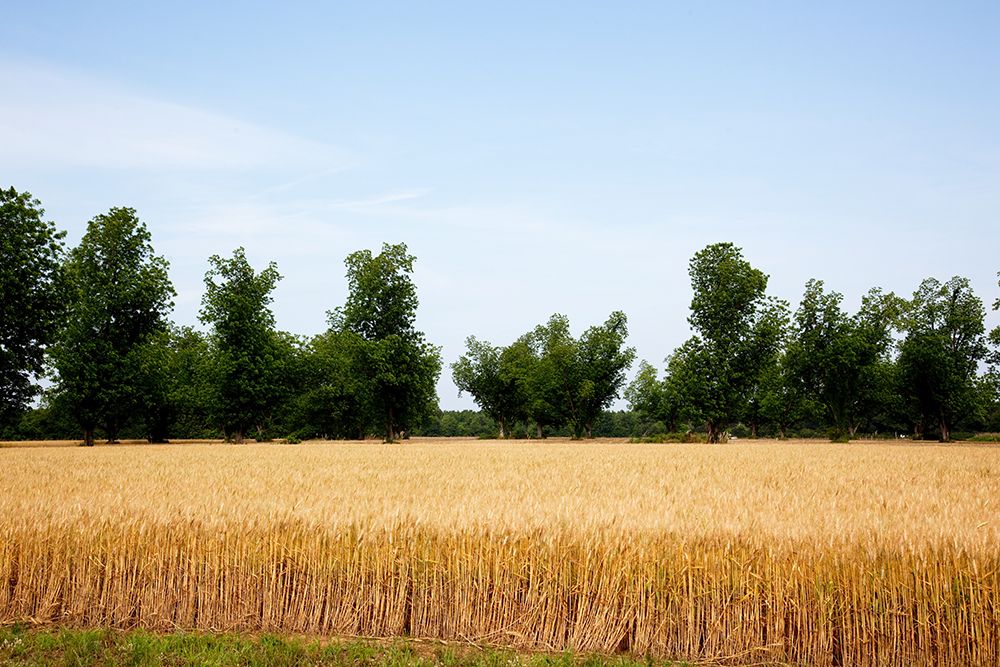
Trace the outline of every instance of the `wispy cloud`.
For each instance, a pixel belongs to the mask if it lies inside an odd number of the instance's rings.
[[[332,146],[308,140],[224,114],[156,99],[95,77],[33,64],[0,60],[0,147],[0,167],[6,170],[33,167],[98,168],[156,170],[245,170],[265,167],[322,170],[342,168],[350,161],[344,152]]]

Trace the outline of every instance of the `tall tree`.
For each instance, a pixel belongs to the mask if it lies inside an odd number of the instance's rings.
[[[905,317],[905,339],[901,342],[898,362],[905,395],[909,398],[918,419],[918,430],[924,437],[935,428],[941,441],[949,441],[954,422],[971,411],[977,401],[976,381],[978,364],[987,354],[984,319],[985,311],[982,302],[973,292],[966,278],[954,277],[944,284],[931,277],[923,281],[906,308]]]
[[[169,331],[166,369],[167,404],[169,411],[169,430],[174,437],[193,438],[217,437],[221,430],[212,418],[216,415],[213,352],[210,341],[206,335],[190,327],[174,327]],[[156,419],[163,417],[162,412],[153,412],[147,422],[147,431],[152,434]]]
[[[521,338],[531,353],[528,369],[529,404],[532,415],[536,422],[536,430],[540,438],[545,426],[561,427],[567,425],[574,426],[579,420],[579,411],[575,394],[581,379],[578,361],[578,344],[571,334],[568,316],[554,313],[546,324],[536,326],[534,330]]]
[[[211,326],[215,366],[214,370],[217,416],[227,435],[237,443],[241,443],[252,428],[262,432],[266,420],[278,399],[280,391],[278,380],[281,352],[273,314],[268,306],[273,300],[272,293],[281,277],[274,262],[257,274],[246,259],[245,250],[241,247],[235,250],[231,259],[213,255],[209,260],[211,267],[205,276],[206,291],[203,297],[200,319]]]
[[[992,350],[989,357],[992,373],[1000,380],[1000,326],[996,326],[989,334],[989,339],[992,346]],[[994,311],[1000,311],[1000,296],[994,302],[992,307]],[[1000,272],[998,272],[998,287],[1000,287]]]
[[[366,394],[367,384],[362,376],[354,372],[355,346],[359,339],[354,333],[331,330],[313,337],[306,346],[301,382],[303,390],[297,401],[296,418],[298,423],[299,437],[348,438],[364,438],[370,418],[366,411],[370,401]]]
[[[329,313],[331,329],[352,334],[357,338],[354,346],[356,371],[369,383],[369,391],[365,392],[372,413],[379,415],[385,441],[392,442],[418,421],[436,409],[436,382],[441,370],[440,350],[425,341],[424,334],[416,329],[415,322],[418,300],[412,274],[415,257],[409,254],[405,244],[383,244],[381,253],[375,256],[368,250],[357,251],[346,258],[349,293],[344,306]]]
[[[477,340],[473,335],[466,340],[467,352],[452,365],[453,379],[460,392],[468,392],[484,412],[496,422],[499,438],[506,438],[510,433],[510,429],[516,421],[526,418],[528,405],[525,378],[519,371],[517,352],[507,348],[496,347],[487,342]]]
[[[665,383],[659,379],[657,369],[645,360],[641,360],[634,379],[625,390],[624,395],[630,410],[638,415],[645,422],[667,421],[662,417],[666,411]]]
[[[576,434],[585,433],[588,438],[593,437],[593,428],[596,418],[620,396],[628,372],[636,356],[635,349],[624,345],[628,334],[626,315],[620,311],[614,311],[603,324],[590,327],[582,335],[577,346],[579,383],[573,392],[576,409]]]
[[[887,360],[893,324],[897,316],[897,299],[892,295],[885,295],[873,289],[865,298],[860,312],[854,317],[848,316],[841,307],[842,295],[835,292],[826,292],[822,281],[809,280],[794,320],[794,329],[789,348],[788,360],[794,376],[808,399],[820,406],[833,428],[831,437],[837,441],[852,436],[863,421],[871,416],[881,386],[878,366]]]
[[[6,190],[0,189],[0,427],[24,409],[38,391],[33,379],[42,373],[45,349],[53,341],[63,309],[62,261],[64,232],[57,231],[54,224],[43,219],[44,212],[39,201],[26,192],[19,193],[12,187]]]
[[[696,334],[675,352],[675,380],[692,415],[705,424],[710,442],[718,442],[729,425],[735,423],[744,412],[750,395],[765,368],[775,362],[787,316],[787,305],[766,295],[768,276],[753,267],[743,258],[741,250],[730,243],[717,243],[700,251],[692,258],[689,268],[693,291],[689,321]]]
[[[154,254],[150,234],[132,208],[113,208],[108,212],[92,219],[80,244],[71,251],[65,268],[70,290],[65,326],[52,352],[58,372],[58,390],[64,395],[84,433],[84,444],[93,445],[95,427],[103,425],[108,442],[116,441],[120,427],[137,408],[137,398],[144,383],[143,346],[167,326],[166,317],[173,305],[174,291],[168,276],[168,264],[164,258]]]

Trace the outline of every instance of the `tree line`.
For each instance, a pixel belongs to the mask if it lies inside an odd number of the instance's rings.
[[[955,277],[944,283],[928,277],[908,299],[874,288],[867,293],[857,314],[844,311],[841,296],[816,279],[807,282],[801,303],[793,313],[786,302],[767,295],[768,276],[751,265],[733,243],[717,243],[697,252],[688,266],[693,294],[688,321],[694,333],[666,359],[664,374],[643,360],[624,394],[635,416],[632,435],[699,432],[710,442],[718,442],[736,428],[750,436],[827,433],[833,440],[846,440],[859,433],[899,433],[948,441],[956,427],[969,430],[1000,429],[998,394],[1000,371],[1000,327],[985,334],[985,308],[965,278]],[[495,346],[472,337],[467,340],[467,351],[452,367],[455,384],[472,395],[503,437],[515,424],[558,427],[569,425],[572,435],[591,435],[594,420],[618,397],[635,352],[625,346],[625,315],[616,311],[603,326],[589,328],[578,341],[569,336],[566,318],[558,316],[506,346]],[[979,372],[986,362],[990,371]]]
[[[111,443],[125,433],[157,442],[173,437],[224,437],[241,443],[246,437],[362,437],[377,433],[390,442],[437,409],[435,386],[441,370],[440,351],[414,326],[418,299],[411,277],[414,260],[404,245],[384,245],[379,255],[363,249],[345,259],[349,292],[346,302],[328,312],[328,330],[309,339],[277,330],[271,309],[272,293],[281,277],[274,262],[256,272],[240,247],[227,257],[210,256],[199,317],[208,333],[172,324],[168,318],[175,294],[164,257],[155,254],[149,233],[132,208],[114,208],[91,219],[80,244],[66,252],[63,233],[45,218],[39,201],[12,188],[0,191],[2,317],[0,321],[0,426],[7,435],[82,433],[85,445],[93,445],[98,433]],[[34,379],[47,372],[52,382],[37,410],[27,410],[39,388]]]
[[[482,411],[440,412],[435,389],[442,367],[440,351],[414,326],[418,300],[412,274],[415,259],[403,244],[354,252],[345,259],[348,299],[328,312],[328,330],[309,338],[277,330],[270,304],[281,275],[273,262],[257,272],[240,249],[209,258],[199,318],[206,332],[170,323],[174,292],[165,258],[155,253],[149,232],[132,208],[114,208],[91,219],[79,246],[66,250],[64,237],[29,193],[0,189],[0,435],[7,437],[79,437],[91,446],[97,438],[143,437],[153,442],[180,437],[273,438],[356,438],[378,435],[388,442],[411,434],[543,437],[553,433],[578,437],[699,433],[712,443],[731,433],[785,435],[822,432],[839,441],[861,432],[900,432],[948,441],[956,430],[999,430],[1000,326],[986,336],[984,306],[965,278],[924,280],[909,299],[872,288],[855,314],[844,312],[842,295],[811,279],[797,309],[767,294],[768,276],[752,266],[733,243],[715,243],[696,253],[688,266],[693,295],[688,320],[693,334],[667,358],[662,372],[643,360],[631,384],[625,385],[637,352],[627,345],[627,318],[620,310],[574,337],[567,317],[557,314],[503,347],[469,336],[464,354],[450,367],[456,387],[473,398]],[[629,412],[608,410],[624,394]],[[48,375],[50,384],[43,393],[36,379]]]

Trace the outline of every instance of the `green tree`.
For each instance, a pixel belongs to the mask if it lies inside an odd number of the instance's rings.
[[[631,407],[648,426],[660,426],[668,432],[674,433],[680,431],[682,420],[690,420],[694,417],[684,395],[685,371],[683,354],[679,356],[676,352],[666,359],[667,368],[664,377],[660,379],[657,371],[649,362],[642,361],[634,379],[625,392],[625,397]]]
[[[789,347],[788,364],[805,397],[820,406],[832,427],[831,437],[836,440],[853,436],[860,425],[877,410],[879,393],[882,386],[879,366],[888,360],[893,323],[897,319],[898,301],[893,295],[884,295],[878,290],[873,290],[865,297],[860,312],[854,317],[848,316],[841,307],[842,295],[835,292],[825,292],[822,281],[809,280],[794,320],[794,330]]]
[[[992,372],[996,376],[1000,376],[1000,326],[996,326],[989,334],[989,340],[992,347],[989,358]],[[994,302],[992,307],[994,311],[1000,311],[1000,296]],[[1000,272],[998,272],[998,287],[1000,287]]]
[[[761,381],[760,412],[762,421],[771,425],[776,429],[780,438],[787,438],[789,427],[806,417],[808,404],[801,389],[801,385],[794,376],[794,372],[791,366],[789,351],[785,349],[780,352],[775,363],[766,368]]]
[[[567,425],[576,426],[579,422],[579,407],[576,401],[576,389],[581,381],[581,371],[578,361],[578,344],[571,334],[568,316],[554,313],[546,324],[537,326],[534,330],[522,338],[524,347],[520,347],[521,362],[526,366],[529,400],[529,410],[536,423],[536,431],[541,438],[546,426],[561,428]],[[531,351],[530,357],[523,356],[526,349]]]
[[[206,291],[203,297],[200,319],[211,326],[214,355],[215,404],[218,418],[226,434],[237,443],[241,443],[252,428],[260,434],[280,395],[279,374],[282,352],[275,327],[275,320],[269,306],[273,299],[271,295],[281,277],[273,261],[257,274],[247,260],[244,249],[240,246],[229,259],[214,254],[209,260],[211,267],[205,276]]]
[[[173,289],[168,276],[168,264],[164,258],[154,254],[149,233],[132,208],[113,208],[108,212],[92,219],[80,244],[70,252],[65,268],[70,292],[65,324],[52,352],[58,374],[58,387],[84,431],[84,444],[93,446],[95,428],[102,425],[109,443],[116,441],[120,427],[136,410],[140,393],[145,383],[143,357],[143,347],[167,326],[166,317],[172,307]]]
[[[976,386],[978,364],[987,354],[984,319],[985,311],[982,302],[973,292],[966,278],[954,277],[944,284],[930,277],[923,281],[907,306],[904,318],[906,335],[901,343],[898,362],[904,395],[908,397],[917,417],[919,433],[925,437],[935,428],[942,441],[949,441],[953,424],[974,409],[977,395]]]
[[[436,382],[441,370],[440,350],[425,341],[424,334],[414,327],[418,302],[416,289],[411,276],[415,259],[404,244],[383,244],[381,253],[375,256],[368,250],[357,251],[346,258],[349,293],[344,306],[329,313],[331,330],[353,334],[353,368],[368,384],[364,395],[369,404],[369,413],[378,415],[385,441],[391,442],[436,411]]]
[[[166,404],[169,411],[169,427],[163,430],[179,438],[194,438],[217,437],[222,432],[212,417],[217,414],[213,356],[213,349],[207,336],[191,327],[172,327],[167,342],[166,384],[167,392]],[[148,418],[147,425],[161,414],[154,411],[154,417]],[[149,433],[154,430],[152,426],[146,426]]]
[[[568,425],[575,437],[592,437],[594,424],[601,412],[620,396],[627,371],[635,357],[635,350],[624,346],[627,335],[627,320],[623,312],[612,312],[605,324],[589,327],[578,340],[572,336],[568,317],[555,313],[546,324],[540,325],[517,341],[509,352],[510,374],[522,377],[527,403],[526,415],[535,421],[537,434],[541,437],[545,426],[561,427]]]
[[[787,305],[766,295],[768,276],[753,267],[743,258],[741,250],[730,243],[718,243],[701,250],[692,258],[689,269],[694,293],[689,320],[696,334],[674,353],[673,381],[690,415],[705,424],[709,442],[718,442],[729,425],[736,423],[745,412],[749,398],[765,368],[775,362],[787,317]]]
[[[63,296],[62,266],[64,232],[57,231],[53,223],[43,219],[44,212],[39,201],[26,192],[19,193],[12,187],[7,190],[0,189],[0,426],[12,421],[39,391],[33,380],[43,371],[45,349],[54,339],[63,311]]]
[[[634,348],[624,346],[628,333],[626,315],[620,311],[614,311],[603,324],[590,327],[580,337],[577,347],[578,384],[571,393],[574,410],[576,435],[585,433],[588,438],[593,437],[593,428],[595,421],[621,394],[626,378],[626,373],[634,361],[636,354]]]
[[[467,353],[452,365],[453,379],[459,390],[459,396],[463,392],[469,393],[484,412],[496,423],[499,437],[504,438],[510,435],[510,429],[516,421],[526,419],[528,403],[525,376],[519,372],[518,351],[494,346],[470,336],[466,341]]]
[[[296,414],[298,437],[349,438],[364,438],[370,415],[366,415],[366,407],[370,402],[366,394],[367,386],[362,377],[354,372],[353,364],[357,353],[355,346],[359,339],[350,332],[331,330],[314,337],[306,346],[302,379],[302,392],[298,399]]]
[[[665,383],[659,379],[657,369],[646,361],[641,360],[634,378],[625,390],[624,395],[630,409],[638,415],[644,422],[652,422],[663,421],[666,400],[665,391]]]

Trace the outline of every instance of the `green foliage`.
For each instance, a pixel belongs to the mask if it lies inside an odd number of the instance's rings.
[[[888,360],[892,330],[900,309],[900,300],[891,294],[885,295],[874,289],[865,297],[861,311],[855,317],[849,317],[841,308],[842,295],[835,292],[825,292],[822,281],[810,280],[795,316],[792,338],[788,347],[787,361],[794,385],[801,390],[803,397],[821,408],[832,425],[831,438],[838,442],[844,436],[852,436],[863,422],[870,421],[883,405],[889,386],[883,366]]]
[[[627,372],[635,357],[635,350],[624,346],[627,335],[627,320],[625,314],[615,310],[604,324],[589,327],[578,340],[571,335],[568,318],[559,314],[553,315],[545,325],[540,325],[514,343],[509,353],[511,366],[518,369],[517,373],[523,380],[527,402],[526,414],[536,423],[539,436],[545,426],[568,426],[575,437],[592,437],[594,425],[603,410],[621,395]]]
[[[203,298],[200,319],[212,327],[214,404],[216,415],[224,430],[236,443],[241,443],[253,427],[260,435],[281,393],[279,374],[283,355],[289,348],[274,329],[274,317],[268,306],[272,300],[271,294],[281,277],[274,262],[257,274],[247,261],[244,249],[240,246],[229,259],[214,255],[209,260],[211,267],[205,276],[206,291]]]
[[[747,409],[749,398],[759,383],[764,370],[775,362],[787,320],[787,306],[783,302],[767,297],[765,293],[768,277],[744,260],[741,251],[730,243],[718,243],[699,251],[690,262],[689,272],[694,292],[689,320],[696,333],[670,357],[668,372],[669,383],[680,400],[686,417],[705,424],[710,442],[717,442],[730,424],[737,422]]]
[[[472,437],[483,437],[495,435],[495,426],[490,417],[481,411],[467,410],[457,411],[438,411],[413,431],[415,435],[433,437],[451,437],[455,436]]]
[[[354,372],[357,338],[352,332],[331,330],[313,337],[304,347],[298,372],[299,389],[295,394],[290,422],[302,437],[315,438],[363,438],[371,418],[365,412],[371,401],[367,394],[369,388],[365,380]]]
[[[149,233],[132,208],[114,208],[91,220],[80,245],[71,251],[66,266],[69,294],[66,321],[52,354],[58,373],[58,390],[69,404],[77,422],[84,429],[84,443],[92,446],[95,426],[102,425],[109,441],[116,441],[121,427],[139,407],[139,394],[148,385],[149,355],[145,346],[166,328],[166,317],[172,306],[173,289],[169,280],[167,260],[154,254]]]
[[[54,339],[62,313],[63,292],[62,265],[64,232],[57,231],[53,223],[43,219],[44,212],[39,201],[26,192],[19,193],[12,187],[7,190],[0,189],[0,426],[11,423],[37,393],[33,379],[43,372],[45,349]]]
[[[627,318],[623,312],[615,310],[603,325],[589,327],[579,339],[577,360],[579,384],[574,393],[574,427],[578,434],[582,431],[592,438],[595,419],[620,396],[626,379],[626,373],[634,361],[636,354],[635,349],[624,345],[628,335]]]
[[[677,432],[661,433],[631,438],[630,442],[637,443],[686,443],[707,442],[707,435],[690,432]]]
[[[543,437],[545,427],[561,428],[568,425],[575,437],[593,436],[595,422],[620,393],[627,371],[635,356],[634,349],[624,347],[627,330],[625,314],[615,311],[603,325],[590,327],[578,340],[571,335],[568,318],[558,313],[505,348],[496,347],[471,337],[467,341],[468,352],[453,365],[453,377],[461,392],[468,391],[496,424],[501,438],[506,436],[515,422],[531,421],[535,423],[537,437]]]
[[[919,432],[925,437],[935,429],[942,441],[950,440],[950,430],[958,419],[974,410],[977,403],[976,377],[978,364],[987,354],[984,319],[985,311],[981,301],[972,291],[967,279],[954,277],[945,284],[931,278],[924,280],[906,307],[904,318],[905,339],[901,342],[898,362],[903,395],[907,397],[918,421]]]
[[[425,341],[423,333],[414,328],[418,301],[411,275],[415,258],[407,252],[406,244],[384,245],[378,256],[365,249],[351,254],[346,260],[349,293],[344,307],[330,312],[330,328],[341,335],[340,340],[350,352],[352,373],[366,384],[357,395],[365,402],[365,415],[378,420],[385,440],[393,441],[431,415],[436,408],[436,382],[441,370],[440,350]]]
[[[517,348],[500,348],[470,336],[466,341],[467,353],[452,365],[453,379],[461,394],[467,391],[476,402],[496,423],[499,437],[503,438],[509,435],[508,427],[516,422],[528,418],[528,396],[527,377],[522,371]]]

